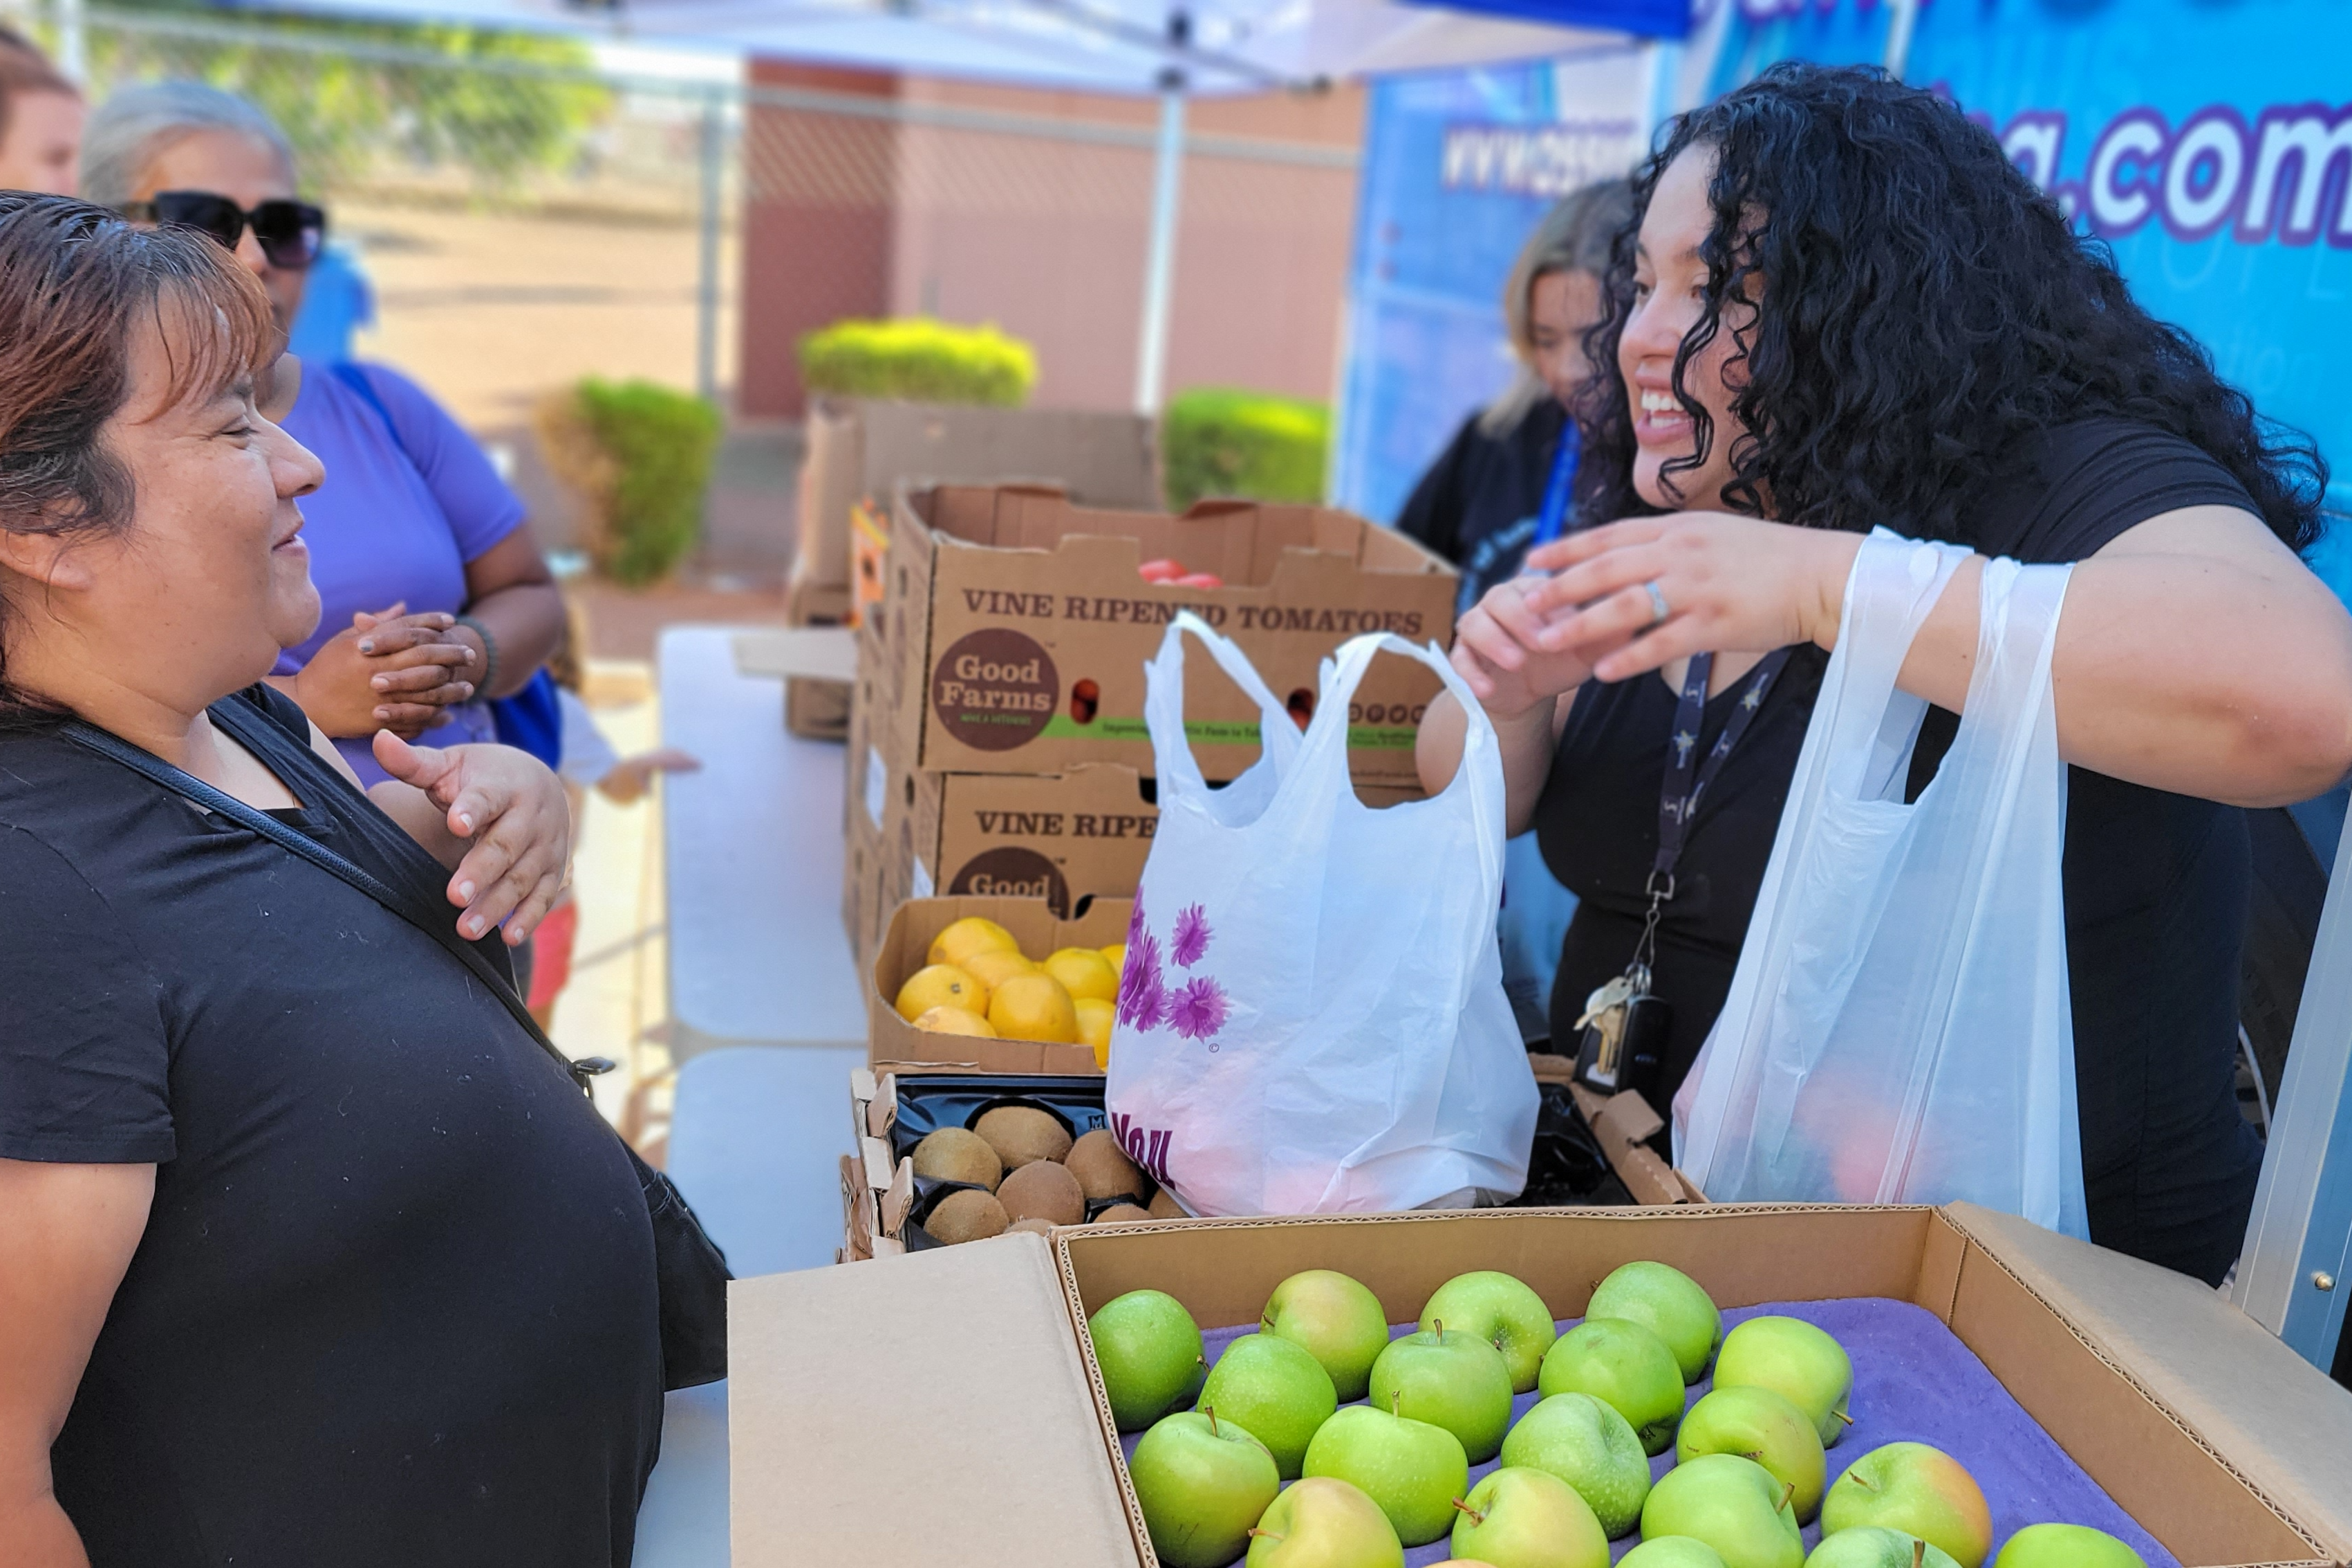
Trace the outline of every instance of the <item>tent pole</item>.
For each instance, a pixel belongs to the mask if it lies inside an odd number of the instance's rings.
[[[1916,16],[1919,0],[1891,0],[1886,44],[1882,63],[1888,74],[1899,80],[1905,78]]]
[[[1186,111],[1182,76],[1171,70],[1161,78],[1161,104],[1134,403],[1137,414],[1149,417],[1156,415],[1160,407],[1177,237]]]
[[[700,124],[697,310],[696,381],[698,395],[716,405],[719,395],[717,363],[723,161],[723,107],[720,94],[714,89],[705,96]]]
[[[87,77],[87,54],[84,0],[54,0],[54,20],[58,35],[57,66],[60,74],[76,84],[85,83]]]

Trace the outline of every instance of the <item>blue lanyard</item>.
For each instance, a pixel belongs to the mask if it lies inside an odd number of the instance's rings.
[[[1669,742],[1659,809],[1659,842],[1649,886],[1654,900],[1674,897],[1674,876],[1689,825],[1703,795],[1754,720],[1772,685],[1789,660],[1790,649],[1782,648],[1767,655],[1745,679],[1742,695],[1717,741],[1702,760],[1696,752],[1712,668],[1712,652],[1690,655]]]
[[[1574,418],[1564,420],[1531,547],[1558,540],[1564,532],[1580,448],[1580,434]]]

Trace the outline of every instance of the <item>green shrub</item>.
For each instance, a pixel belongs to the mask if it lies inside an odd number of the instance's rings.
[[[804,384],[811,392],[911,401],[1018,406],[1025,403],[1036,377],[1035,357],[1031,346],[988,325],[966,328],[924,317],[877,321],[845,320],[801,337],[798,347]]]
[[[539,432],[551,468],[587,501],[589,550],[599,569],[616,581],[634,587],[657,582],[674,571],[698,541],[706,489],[724,423],[716,408],[700,398],[644,380],[614,383],[592,376],[548,399],[540,409]]]
[[[1330,411],[1328,405],[1235,389],[1195,388],[1177,395],[1164,414],[1161,433],[1164,486],[1168,505],[1181,512],[1203,497],[1242,497],[1272,501],[1317,502],[1322,499],[1330,432]]]

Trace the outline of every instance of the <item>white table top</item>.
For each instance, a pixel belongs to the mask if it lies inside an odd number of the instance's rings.
[[[863,1041],[866,1031],[861,993],[839,909],[845,851],[843,819],[844,753],[838,743],[793,738],[782,727],[782,682],[740,672],[733,647],[740,627],[678,626],[663,632],[658,652],[663,740],[702,759],[702,772],[670,775],[664,786],[670,1008],[680,1058],[717,1045]]]

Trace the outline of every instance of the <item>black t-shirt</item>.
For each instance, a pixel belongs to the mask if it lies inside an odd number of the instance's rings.
[[[2239,976],[2251,872],[2247,826],[2241,810],[2071,769],[2063,870],[2084,1162],[2093,1238],[2217,1283],[2240,1250],[2262,1148],[2240,1113],[2234,1093]],[[1581,901],[1566,941],[1552,1006],[1555,1038],[1565,1038],[1589,992],[1623,970],[1640,932],[1675,694],[1655,675],[1582,689],[1572,707],[1535,821],[1548,864]],[[1827,658],[1817,648],[1799,647],[1693,822],[1660,932],[1654,984],[1673,1008],[1664,1093],[1678,1086],[1724,1001]],[[2078,562],[2146,519],[2188,505],[2253,506],[2229,472],[2188,441],[2132,422],[2099,418],[2060,426],[1972,506],[1960,540],[1980,552],[2034,563]],[[1914,756],[1913,795],[1930,776],[1957,729],[1957,716],[1931,708]],[[1708,703],[1702,749],[1719,732],[1733,699],[1729,691]]]
[[[0,1158],[157,1165],[152,1208],[52,1454],[56,1496],[82,1534],[94,1568],[573,1567],[628,1562],[637,1504],[658,1447],[662,1397],[654,1257],[646,1205],[625,1152],[563,1072],[436,941],[341,880],[57,733],[0,737]],[[305,805],[278,815],[454,920],[438,865],[311,751],[299,709],[259,686],[213,711]]]
[[[1557,400],[1544,395],[1505,435],[1490,436],[1481,430],[1478,415],[1466,419],[1447,447],[1419,480],[1394,526],[1463,570],[1459,607],[1467,610],[1492,585],[1517,574],[1536,531],[1566,416]]]

